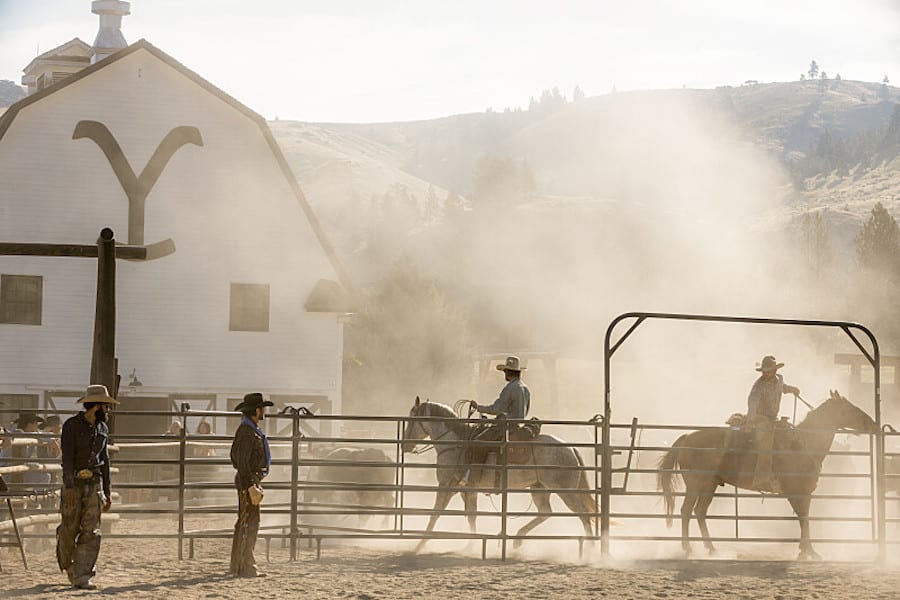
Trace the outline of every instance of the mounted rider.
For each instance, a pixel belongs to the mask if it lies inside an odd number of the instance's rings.
[[[482,405],[472,402],[473,408],[483,414],[497,415],[497,419],[525,419],[530,409],[530,391],[521,379],[521,372],[527,368],[520,365],[520,359],[516,356],[508,356],[503,364],[497,365],[496,369],[504,372],[507,383],[500,393],[498,398],[490,405]],[[460,482],[461,487],[477,481],[480,477],[480,470],[477,466],[484,463],[488,455],[496,446],[487,444],[474,444],[470,450],[470,463],[475,466],[474,473],[471,465]],[[504,428],[491,424],[476,435],[472,440],[480,442],[497,441],[502,440]]]
[[[800,395],[800,388],[784,383],[783,376],[776,372],[785,365],[776,361],[774,356],[766,355],[756,369],[761,375],[754,383],[748,397],[748,420],[753,428],[754,446],[757,453],[757,460],[751,487],[763,491],[781,493],[780,483],[773,477],[772,467],[773,463],[772,451],[774,444],[775,424],[779,416],[781,397],[786,394]]]

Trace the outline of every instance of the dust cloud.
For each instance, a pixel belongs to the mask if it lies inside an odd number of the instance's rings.
[[[606,327],[615,316],[628,310],[815,319],[853,319],[854,315],[828,277],[817,281],[805,275],[807,262],[785,215],[792,200],[782,168],[775,159],[756,148],[723,105],[685,89],[654,96],[621,93],[591,98],[553,116],[553,130],[563,138],[549,138],[540,125],[524,128],[507,143],[514,159],[534,166],[536,191],[520,201],[503,203],[472,196],[467,211],[444,211],[443,219],[393,238],[393,247],[381,254],[377,270],[357,274],[364,292],[375,298],[375,309],[348,323],[347,405],[359,411],[405,414],[416,394],[450,404],[457,398],[493,399],[504,382],[495,372],[480,370],[478,360],[512,353],[531,359],[524,379],[533,389],[533,414],[545,418],[585,419],[602,410],[603,342]],[[615,418],[719,425],[733,412],[744,410],[756,363],[767,353],[787,363],[784,374],[812,403],[827,398],[829,389],[847,389],[847,374],[834,366],[833,353],[857,351],[843,334],[783,327],[647,321],[613,358],[613,403]],[[388,359],[367,370],[372,354],[359,340],[391,351]],[[357,332],[368,328],[381,336],[381,343]],[[581,111],[596,115],[587,128]],[[388,264],[402,264],[392,275]]]

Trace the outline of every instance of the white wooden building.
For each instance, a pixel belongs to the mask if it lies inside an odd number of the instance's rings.
[[[39,89],[0,114],[0,242],[93,244],[103,226],[112,228],[119,243],[146,244],[173,239],[176,253],[153,261],[117,263],[117,348],[123,409],[157,409],[187,401],[196,409],[229,409],[247,391],[261,391],[279,404],[310,405],[323,412],[340,412],[342,364],[342,314],[350,308],[351,285],[263,118],[143,39]],[[95,259],[0,256],[0,400],[7,408],[69,406],[89,382],[97,267]]]

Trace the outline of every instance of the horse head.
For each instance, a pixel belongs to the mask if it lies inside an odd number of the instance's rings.
[[[429,401],[421,402],[419,397],[417,396],[414,404],[408,415],[414,419],[408,420],[404,430],[402,448],[404,452],[411,452],[416,446],[419,441],[431,435],[426,428],[427,424],[417,419],[417,417],[430,416],[429,405]]]
[[[831,390],[829,398],[819,406],[828,411],[833,425],[850,430],[856,433],[862,433],[873,434],[878,432],[876,424],[872,418],[862,410],[853,404],[846,398],[839,394],[837,390]]]

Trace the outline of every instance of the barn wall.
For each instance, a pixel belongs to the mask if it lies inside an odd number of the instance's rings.
[[[71,139],[78,121],[97,120],[108,127],[136,174],[140,174],[167,132],[178,126],[198,127],[204,146],[185,145],[173,155],[147,198],[145,217],[145,244],[172,238],[177,253],[152,262],[118,262],[118,355],[123,375],[135,368],[144,385],[175,389],[258,389],[339,394],[342,330],[334,315],[305,313],[303,303],[319,278],[338,279],[255,121],[146,50],[139,50],[22,109],[0,142],[0,241],[94,243],[102,226],[112,227],[121,243],[128,241],[128,206],[127,198],[106,157],[91,139]],[[44,276],[43,325],[0,325],[0,384],[6,388],[27,384],[54,386],[87,384],[93,323],[96,263],[90,259],[0,256],[0,272]],[[230,332],[228,325],[230,283],[265,283],[270,285],[270,328],[268,332]]]

